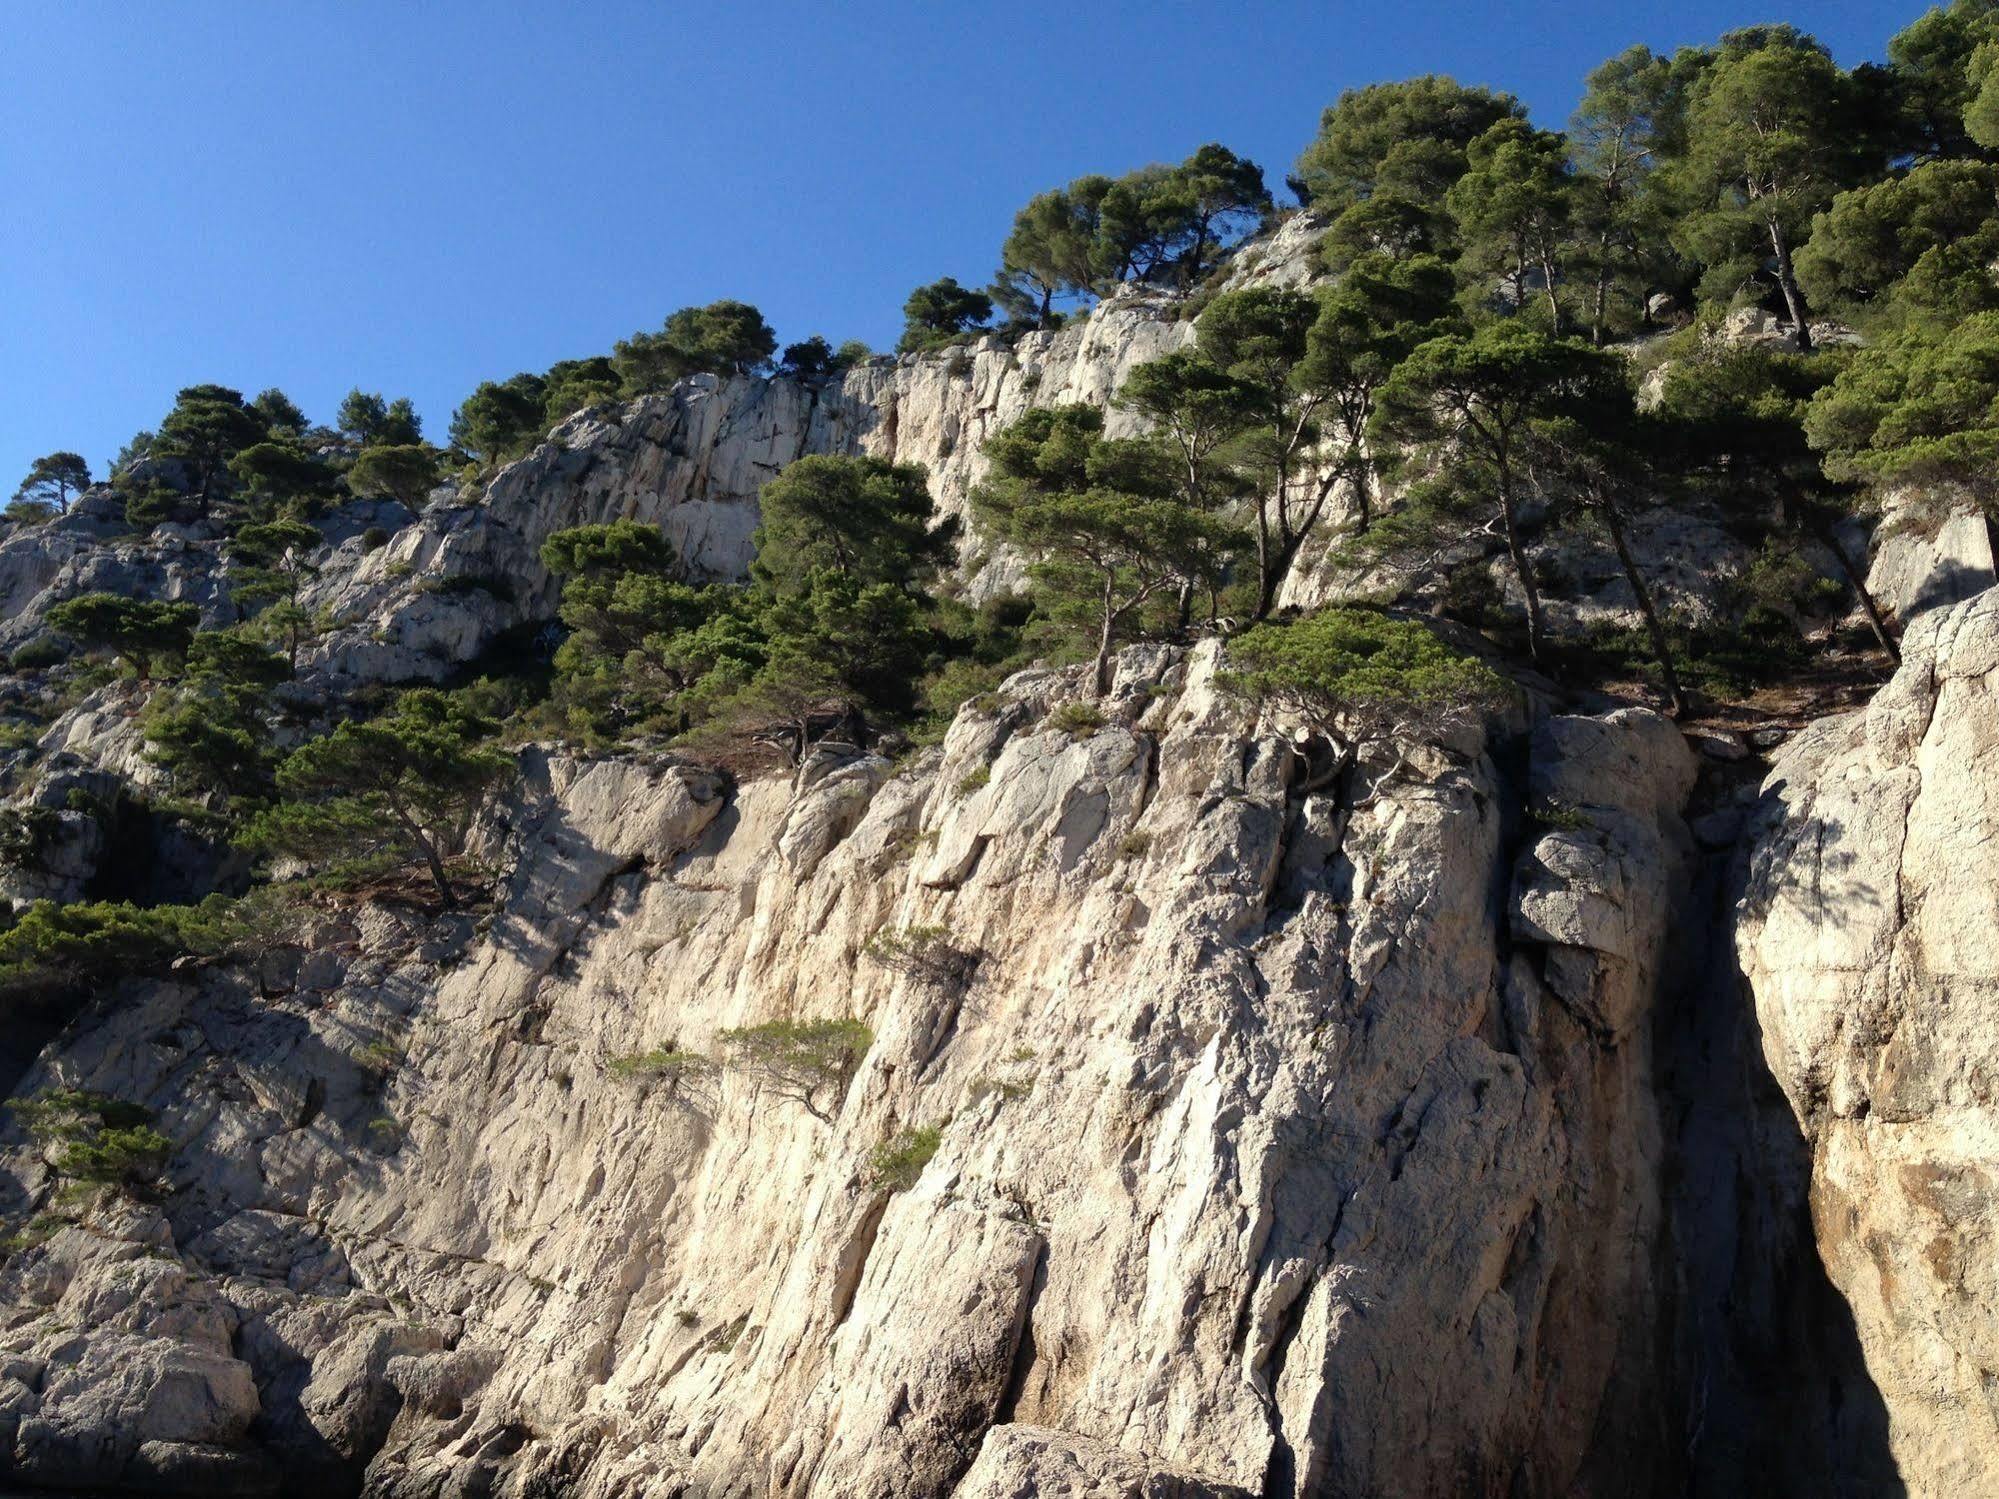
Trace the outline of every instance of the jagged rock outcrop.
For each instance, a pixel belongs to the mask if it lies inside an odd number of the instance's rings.
[[[797,775],[735,787],[676,761],[531,756],[479,852],[512,871],[492,921],[337,913],[256,969],[195,972],[94,1015],[46,1053],[37,1073],[152,1105],[178,1145],[153,1253],[212,1290],[260,1401],[250,1426],[200,1438],[210,1469],[250,1485],[271,1461],[337,1490],[368,1452],[370,1493],[786,1494],[1265,1493],[1609,1492],[1635,1465],[1672,1493],[1673,1403],[1657,1385],[1661,1145],[1649,1083],[1649,1014],[1687,837],[1677,818],[1694,762],[1674,728],[1647,712],[1546,720],[1528,736],[1421,755],[1415,774],[1300,794],[1280,726],[1252,727],[1213,690],[1211,650],[1127,652],[1101,729],[1071,734],[1049,724],[1073,677],[1029,672],[909,767],[825,750]],[[799,1091],[736,1065],[645,1081],[615,1059],[667,1047],[727,1056],[720,1031],[777,1019],[851,1015],[874,1031],[856,1074]],[[9,1262],[0,1348],[23,1360],[25,1405],[69,1325],[74,1228]],[[929,1125],[941,1143],[907,1192],[877,1185],[869,1155],[902,1128]],[[871,938],[933,926],[964,962],[900,968],[869,955]],[[384,1390],[386,1406],[350,1411],[339,1390]]]
[[[1999,1483],[1999,1266],[1991,1252],[1999,1230],[1999,959],[1992,938],[1999,925],[1999,782],[1999,591],[1990,591],[1923,615],[1904,638],[1904,665],[1865,711],[1818,723],[1786,747],[1773,766],[1736,939],[1769,1062],[1810,1148],[1810,1212],[1820,1258],[1852,1316],[1868,1374],[1885,1406],[1892,1459],[1910,1495],[1985,1493]]]

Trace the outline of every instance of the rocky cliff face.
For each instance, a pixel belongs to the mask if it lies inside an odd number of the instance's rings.
[[[256,1457],[383,1493],[449,1493],[483,1470],[519,1493],[558,1479],[584,1493],[1014,1494],[1052,1470],[1135,1475],[1189,1494],[1599,1490],[1635,1450],[1671,1462],[1659,1388],[1660,1145],[1647,1033],[1687,837],[1677,815],[1694,770],[1677,730],[1649,713],[1544,721],[1518,744],[1440,749],[1416,777],[1301,794],[1284,739],[1215,698],[1208,654],[1128,653],[1103,729],[1075,738],[1046,719],[1077,684],[1030,673],[914,766],[827,753],[796,777],[736,788],[673,761],[531,759],[485,850],[514,870],[491,924],[343,915],[253,972],[192,974],[93,1020],[49,1050],[36,1075],[152,1103],[180,1144],[167,1209],[113,1227],[67,1228],[8,1267],[14,1448],[25,1474],[189,1485],[204,1472],[254,1478]],[[619,1075],[616,1058],[669,1046],[721,1055],[718,1032],[776,1018],[859,1017],[875,1037],[854,1075],[799,1096],[741,1068],[648,1083]],[[939,926],[969,979],[883,965],[869,939]],[[869,1152],[910,1126],[937,1127],[941,1145],[906,1191],[871,1177]],[[1526,803],[1573,809],[1556,828],[1524,821]]]
[[[1960,604],[1925,614],[1908,632],[1903,669],[1863,712],[1820,723],[1785,750],[1772,767],[1735,940],[1762,1030],[1762,1050],[1810,1149],[1810,1218],[1827,1276],[1851,1312],[1870,1376],[1885,1404],[1892,1457],[1911,1493],[1979,1493],[1999,1476],[1999,1413],[1992,1370],[1999,1367],[1999,1284],[1990,1250],[1999,1226],[1999,960],[1992,937],[1999,928],[1999,807],[1992,774],[1999,759],[1999,594],[1989,589]]]
[[[1806,728],[1765,767],[1641,710],[1535,715],[1309,787],[1282,722],[1252,722],[1215,690],[1213,647],[1126,651],[1098,728],[1051,715],[1081,684],[1038,670],[964,710],[942,746],[900,761],[823,749],[794,775],[736,782],[670,757],[527,754],[472,850],[496,875],[488,906],[444,917],[389,898],[325,900],[292,943],[107,997],[57,1037],[22,1037],[18,1094],[58,1081],[146,1104],[175,1143],[165,1200],[28,1229],[0,1270],[0,1453],[24,1481],[186,1493],[790,1496],[1964,1494],[1999,1484],[1993,1306],[1993,806],[1999,620],[1984,529],[1954,521],[1937,534],[1897,531],[1875,561],[1882,595],[1911,621],[1903,668],[1866,710]],[[763,481],[802,452],[864,450],[928,466],[942,508],[962,510],[984,437],[1034,402],[1107,401],[1128,367],[1194,336],[1173,303],[1133,292],[1056,334],[860,368],[825,386],[699,379],[625,408],[580,414],[476,497],[338,517],[309,598],[338,622],[304,661],[307,688],[441,678],[553,609],[535,551],[554,528],[627,515],[659,524],[701,574],[741,572]],[[0,644],[32,641],[51,601],[95,586],[141,588],[227,614],[227,556],[202,528],[135,540],[92,502],[74,518],[0,544]],[[141,689],[112,683],[51,725],[15,795],[69,821],[59,885],[4,894],[74,896],[108,857],[69,792],[152,775],[140,752]],[[1713,515],[1676,510],[1636,528],[1664,595],[1697,612],[1741,558]],[[851,1068],[752,1066],[728,1032],[835,1019],[867,1027]],[[1620,579],[1573,541],[1543,552],[1568,578],[1559,626],[1630,621]],[[1302,220],[1245,256],[1238,277],[1303,278],[1312,225]],[[48,1173],[16,1134],[0,1186],[10,1223],[29,1223]],[[1368,584],[1314,555],[1286,591],[1307,605]],[[972,544],[969,586],[996,592],[1016,573]],[[222,877],[190,848],[185,884]]]

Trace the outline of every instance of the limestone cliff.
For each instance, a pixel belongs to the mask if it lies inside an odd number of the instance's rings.
[[[1046,722],[1072,681],[1030,673],[912,766],[826,752],[787,779],[736,788],[676,762],[531,757],[484,850],[512,873],[491,923],[342,915],[254,971],[193,973],[92,1018],[48,1050],[36,1075],[152,1103],[179,1144],[166,1209],[127,1224],[65,1229],[9,1265],[11,1411],[24,1474],[188,1485],[246,1448],[337,1487],[366,1462],[371,1493],[434,1493],[487,1469],[515,1493],[561,1478],[582,1493],[928,1494],[1014,1491],[1051,1464],[1150,1474],[1192,1493],[1598,1492],[1635,1453],[1671,1463],[1657,1386],[1661,1145],[1649,1078],[1649,1019],[1687,837],[1677,815],[1694,770],[1676,729],[1648,713],[1544,720],[1514,752],[1472,742],[1437,751],[1417,777],[1297,793],[1285,740],[1214,697],[1208,652],[1127,654],[1103,729],[1077,738]],[[716,1032],[776,1018],[849,1016],[875,1036],[852,1080],[805,1102],[737,1069],[653,1084],[620,1077],[615,1058],[666,1046],[716,1053]],[[884,967],[870,937],[941,926],[969,981]],[[902,1128],[927,1124],[942,1144],[906,1192],[871,1180],[868,1153]],[[1572,812],[1538,834],[1521,812],[1530,801]]]
[[[59,1034],[10,1036],[20,1094],[57,1081],[145,1104],[175,1144],[164,1199],[23,1232],[0,1271],[0,1455],[23,1481],[184,1493],[805,1496],[1966,1494],[1999,1485],[1993,1339],[1993,805],[1999,617],[1983,523],[1958,519],[1934,534],[1892,529],[1875,560],[1878,591],[1909,623],[1903,667],[1865,710],[1803,726],[1764,767],[1738,737],[1684,733],[1646,710],[1532,711],[1314,787],[1282,722],[1250,720],[1215,688],[1216,646],[1129,649],[1093,728],[1073,675],[1036,669],[962,711],[942,745],[898,760],[823,747],[794,774],[735,780],[682,759],[531,750],[474,835],[491,900],[444,917],[387,896],[325,898],[288,944],[108,993]],[[1130,290],[1059,332],[861,366],[828,383],[697,378],[644,401],[579,414],[473,495],[442,489],[421,511],[353,506],[332,519],[307,600],[335,623],[302,659],[301,716],[340,686],[441,679],[553,613],[537,547],[554,528],[627,515],[659,524],[699,575],[741,574],[764,480],[803,452],[868,451],[927,466],[941,508],[962,512],[984,438],[1032,403],[1108,400],[1130,366],[1195,336],[1184,304]],[[0,540],[0,645],[35,642],[50,603],[95,586],[147,591],[232,617],[221,534],[196,525],[131,537],[102,493],[38,533]],[[154,775],[140,751],[141,684],[112,682],[75,701],[13,764],[11,805],[49,812],[63,839],[48,882],[0,894],[72,898],[117,855],[71,797]],[[1664,596],[1697,615],[1747,559],[1713,512],[1664,506],[1633,529]],[[852,1067],[791,1073],[746,1062],[727,1034],[772,1022],[843,1019],[867,1027]],[[1557,632],[1632,619],[1621,578],[1584,539],[1539,544],[1564,579]],[[1314,225],[1301,219],[1240,257],[1237,278],[1304,279]],[[47,1165],[11,1130],[0,1207],[22,1228],[48,1193]],[[1305,606],[1378,583],[1315,551],[1285,592]],[[185,891],[227,883],[220,850],[194,846],[154,862]],[[1018,576],[972,538],[962,580],[976,596]],[[1444,563],[1483,565],[1472,537]]]

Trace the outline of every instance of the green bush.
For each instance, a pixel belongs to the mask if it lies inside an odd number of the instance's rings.
[[[897,932],[882,931],[872,938],[865,949],[868,956],[882,966],[958,995],[968,988],[984,955],[979,952],[954,946],[946,928],[934,925],[914,925]]]
[[[718,1038],[726,1051],[728,1062],[770,1087],[777,1095],[797,1101],[820,1120],[828,1119],[815,1100],[822,1089],[845,1087],[874,1038],[870,1028],[851,1017],[814,1021],[780,1020],[721,1032]]]
[[[9,1101],[7,1105],[33,1140],[51,1154],[49,1163],[56,1174],[74,1182],[142,1192],[154,1184],[172,1149],[172,1143],[152,1127],[152,1114],[143,1108],[90,1091],[47,1088],[25,1099]]]
[[[1067,734],[1074,740],[1088,739],[1103,727],[1106,721],[1103,714],[1091,702],[1071,701],[1060,705],[1048,714],[1047,723],[1049,727]]]
[[[237,901],[215,893],[196,905],[165,905],[143,908],[126,902],[34,903],[0,937],[0,996],[39,1004],[84,997],[128,978],[162,975],[181,956],[206,957],[270,942],[284,919],[281,906],[269,898],[250,897]]]
[[[905,1128],[876,1147],[869,1157],[867,1176],[871,1185],[892,1192],[906,1191],[917,1183],[923,1169],[936,1154],[941,1144],[941,1131],[935,1127],[927,1127]]]
[[[10,668],[17,672],[41,670],[60,664],[69,658],[70,651],[54,635],[42,635],[26,643],[13,653],[9,662]]]
[[[668,1047],[643,1052],[615,1055],[607,1060],[606,1071],[613,1077],[623,1081],[678,1080],[706,1075],[715,1071],[715,1063],[700,1053]]]

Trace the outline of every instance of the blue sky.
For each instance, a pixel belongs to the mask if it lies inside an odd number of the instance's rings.
[[[1218,140],[1261,162],[1275,187],[1341,88],[1432,70],[1515,91],[1543,124],[1565,121],[1588,67],[1637,40],[1664,50],[1774,15],[1756,5],[1699,0],[1642,9],[1569,0],[1282,3],[775,3],[736,7],[602,0],[598,3],[102,3],[45,1],[8,6],[0,143],[0,498],[41,451],[76,448],[98,472],[133,431],[157,423],[179,386],[202,381],[284,389],[321,421],[351,385],[412,397],[439,441],[455,404],[477,381],[596,352],[679,306],[731,295],[757,303],[786,342],[814,332],[890,345],[908,289],[943,274],[983,282],[1015,208],[1034,192],[1086,171],[1117,172]],[[1921,6],[1801,2],[1776,13],[1818,34],[1847,65],[1871,57]]]

